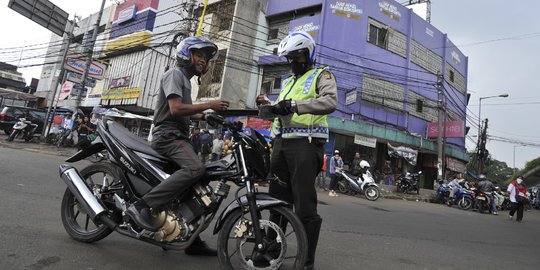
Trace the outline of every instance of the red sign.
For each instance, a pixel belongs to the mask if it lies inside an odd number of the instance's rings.
[[[268,130],[270,129],[272,125],[272,121],[270,121],[264,120],[258,117],[249,117],[247,123],[246,127],[248,127],[259,130]]]
[[[464,127],[464,122],[460,121],[452,121],[450,122],[444,122],[443,129],[443,135],[444,137],[455,138],[462,138],[465,136]],[[433,122],[428,124],[428,138],[434,138],[438,137],[438,124],[437,122]]]

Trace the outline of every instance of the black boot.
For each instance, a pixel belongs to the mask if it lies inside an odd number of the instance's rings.
[[[151,213],[149,206],[141,199],[136,202],[130,205],[127,210],[126,213],[130,218],[133,221],[140,227],[147,230],[153,231],[157,231],[160,226],[154,224],[154,218]]]
[[[316,250],[317,247],[322,220],[319,216],[303,224],[306,232],[308,243],[308,254],[304,269],[305,270],[314,270],[314,265]]]
[[[200,237],[197,237],[191,245],[186,249],[184,250],[185,254],[195,256],[217,256],[217,252],[216,250],[209,247],[206,243],[206,242],[202,241]]]

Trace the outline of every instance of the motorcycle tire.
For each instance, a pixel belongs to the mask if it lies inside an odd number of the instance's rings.
[[[380,197],[380,193],[379,189],[375,186],[368,186],[364,192],[364,195],[367,200],[371,201],[375,201]]]
[[[478,212],[480,213],[484,213],[485,208],[484,207],[484,203],[481,201],[477,200],[477,204],[476,204],[478,208]]]
[[[10,141],[10,142],[14,140],[19,133],[21,131],[17,130],[13,130],[13,131],[9,137],[8,136],[8,141]]]
[[[7,129],[5,129],[3,130],[6,135],[10,135],[11,131],[11,128]]]
[[[236,209],[227,217],[222,228],[219,233],[217,249],[220,269],[232,270],[239,269],[292,269],[297,270],[304,269],[304,264],[307,258],[308,245],[306,232],[303,225],[298,217],[291,209],[284,206],[272,206],[267,208],[258,209],[263,236],[268,248],[265,252],[261,253],[255,251],[255,243],[254,228],[251,224],[249,210],[247,213],[243,213],[242,209]],[[279,225],[270,220],[270,214],[276,215]]]
[[[463,210],[469,210],[472,206],[472,200],[468,198],[461,198],[458,202],[458,207]]]
[[[347,194],[349,189],[347,186],[347,184],[342,182],[341,180],[339,183],[338,181],[338,191],[343,194]]]
[[[399,183],[396,187],[397,194],[398,193],[404,193],[406,192],[402,185],[400,184]]]
[[[73,239],[81,242],[90,243],[98,241],[104,238],[114,231],[103,224],[93,222],[90,217],[80,207],[75,197],[67,187],[62,200],[61,209],[61,217],[63,225],[66,231]],[[102,183],[105,176],[109,179],[109,186],[121,186],[124,181],[121,174],[116,166],[110,163],[96,163],[84,168],[80,173],[90,186],[90,189],[101,188]],[[104,205],[114,205],[113,196],[109,195],[102,195],[99,199],[105,202]],[[116,221],[121,221],[121,213],[110,210],[108,214],[110,218]],[[119,192],[121,195],[123,192]]]

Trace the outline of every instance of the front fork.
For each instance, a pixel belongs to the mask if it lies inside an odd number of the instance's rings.
[[[266,248],[263,239],[263,235],[262,230],[260,226],[260,216],[257,205],[256,200],[255,192],[253,183],[250,179],[246,181],[247,192],[246,196],[248,204],[250,215],[252,222],[253,229],[255,237],[255,247],[257,251],[261,251]]]

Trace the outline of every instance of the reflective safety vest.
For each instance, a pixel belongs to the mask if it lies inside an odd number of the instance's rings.
[[[296,113],[284,116],[280,116],[274,119],[272,130],[273,135],[281,135],[282,138],[291,138],[308,137],[328,139],[329,135],[327,119],[327,115],[321,115],[305,114],[299,115]],[[285,80],[282,84],[282,89],[278,98],[277,102],[288,99],[297,100],[306,100],[318,97],[316,89],[316,81],[320,74],[328,68],[322,67],[309,70],[299,78],[292,76]]]

